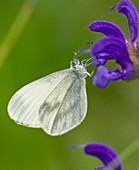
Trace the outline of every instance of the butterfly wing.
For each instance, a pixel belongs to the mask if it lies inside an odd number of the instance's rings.
[[[84,78],[80,78],[75,74],[72,72],[62,80],[59,84],[49,95],[44,102],[40,108],[39,112],[40,116],[40,120],[43,130],[50,135],[54,136],[61,135],[67,132],[75,127],[80,124],[85,117],[86,116],[87,108],[87,101],[85,80]]]
[[[9,102],[8,107],[8,111],[9,115],[13,120],[19,124],[20,124],[31,127],[37,128],[41,127],[39,117],[39,111],[40,107],[47,97],[63,80],[69,74],[70,70],[71,69],[64,69],[66,70],[59,71],[44,77],[29,84],[25,86],[16,92],[13,96]]]

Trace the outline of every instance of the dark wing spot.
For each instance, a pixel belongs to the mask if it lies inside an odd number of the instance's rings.
[[[54,103],[56,102],[47,102],[45,101],[41,106],[39,110],[40,119],[41,123],[46,115],[49,116],[51,113],[52,112],[56,109],[59,108],[60,104],[60,102]]]

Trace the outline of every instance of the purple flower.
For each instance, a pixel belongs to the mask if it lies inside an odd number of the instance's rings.
[[[99,167],[94,169],[97,170],[122,170],[122,167],[117,155],[111,148],[103,144],[100,144],[95,143],[91,144],[88,144],[84,146],[84,150],[85,154],[96,157],[102,161],[104,165],[103,167]]]
[[[128,21],[129,28],[130,32],[130,38],[129,42],[125,39],[124,35],[120,29],[115,25],[114,24],[109,22],[103,21],[94,22],[89,26],[87,28],[94,32],[99,32],[103,34],[108,37],[99,40],[92,46],[91,51],[93,65],[98,67],[98,69],[93,79],[93,84],[98,87],[100,88],[104,88],[108,85],[110,81],[123,80],[128,80],[135,76],[137,74],[137,70],[136,70],[134,65],[133,62],[134,60],[139,66],[139,21],[138,14],[135,7],[131,2],[130,0],[122,0],[117,4],[116,8],[118,13],[124,14]],[[104,66],[107,62],[109,60],[114,60],[120,67],[115,70],[109,70]]]

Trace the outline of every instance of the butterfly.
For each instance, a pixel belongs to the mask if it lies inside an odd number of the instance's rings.
[[[18,124],[34,128],[42,128],[46,133],[50,135],[55,136],[61,135],[69,131],[74,128],[82,122],[86,115],[87,109],[87,104],[86,83],[85,78],[91,75],[87,71],[85,66],[79,62],[78,58],[74,58],[70,63],[70,68],[56,72],[55,72],[35,81],[28,84],[23,87],[16,92],[10,100],[8,106],[8,112],[10,117]]]

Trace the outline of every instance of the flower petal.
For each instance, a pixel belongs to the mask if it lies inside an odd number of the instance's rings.
[[[117,26],[110,22],[102,21],[99,21],[91,23],[91,25],[86,27],[88,28],[92,31],[95,32],[99,32],[107,36],[111,36],[112,37],[118,38],[122,41],[125,42],[125,40],[124,36],[122,32]]]
[[[99,167],[94,169],[95,170],[109,170],[104,167]]]
[[[94,44],[92,47],[91,54],[92,54],[92,58],[93,60],[97,57],[99,57],[98,60],[100,59],[104,59],[108,60],[113,59],[111,60],[116,60],[116,62],[120,64],[123,69],[126,69],[129,64],[133,65],[132,61],[131,61],[127,50],[127,46],[121,41],[118,39],[109,37],[107,38],[103,38],[99,40],[95,43]]]
[[[108,74],[108,69],[106,67],[102,66],[100,66],[97,71],[97,72],[93,78],[93,85],[94,85],[99,88],[104,88],[109,84],[110,80],[107,76]]]
[[[119,4],[118,2],[117,9],[118,13],[121,13],[125,15],[128,21],[128,23],[130,31],[130,43],[133,45],[135,45],[135,43],[139,35],[139,21],[138,14],[136,8],[132,3],[130,0],[122,0]]]
[[[92,57],[93,66],[105,65],[107,61],[105,58],[103,60],[101,57],[97,56],[96,57]]]
[[[106,67],[102,66],[100,66],[97,71],[97,72],[93,78],[93,85],[94,85],[99,88],[106,88],[110,81],[115,81],[121,79],[123,79],[124,75],[125,76],[123,72],[120,72],[120,69],[115,70],[111,71],[109,71]]]
[[[119,39],[108,37],[109,38],[104,38],[99,40],[95,43],[94,44],[91,50],[92,57],[92,61],[94,61],[96,60],[95,64],[98,64],[98,69],[94,77],[93,78],[93,85],[94,85],[100,88],[104,88],[108,85],[110,81],[115,81],[120,79],[124,80],[128,80],[133,77],[136,73],[136,70],[131,60],[130,59],[127,49],[127,46],[121,41]],[[120,68],[115,70],[109,71],[106,67],[102,66],[101,61],[103,61],[107,62],[107,60],[114,60],[121,66]]]
[[[89,144],[84,147],[84,152],[89,155],[94,156],[98,158],[103,162],[106,167],[97,168],[96,170],[103,170],[103,169],[107,170],[111,169],[116,170],[122,170],[122,167],[117,155],[111,148],[103,144]]]

